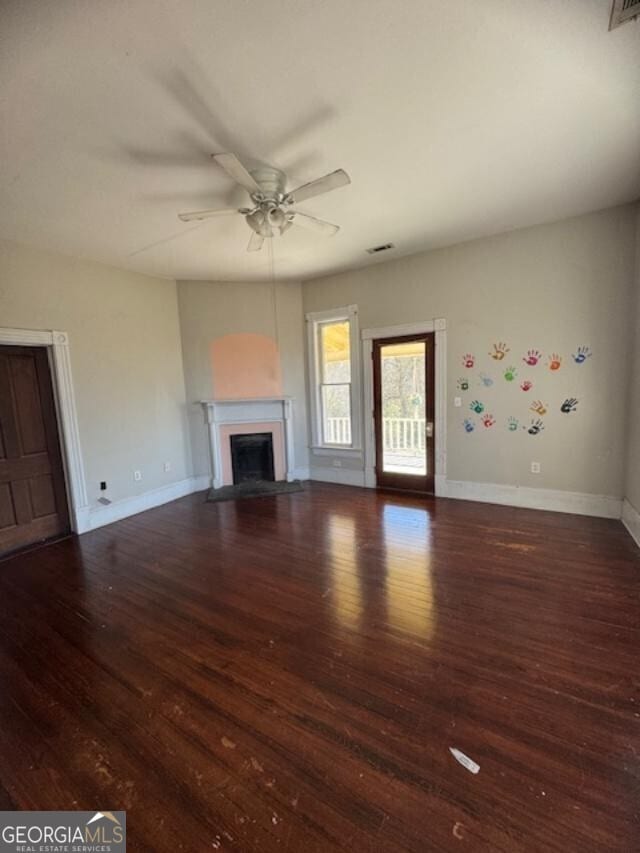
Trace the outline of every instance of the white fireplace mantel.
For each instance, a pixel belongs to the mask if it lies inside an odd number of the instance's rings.
[[[276,397],[215,400],[200,400],[208,430],[211,470],[211,483],[213,488],[221,488],[222,482],[221,446],[219,427],[223,425],[257,423],[281,423],[284,427],[283,431],[285,448],[286,478],[288,482],[295,479],[294,473],[293,410],[294,397]]]

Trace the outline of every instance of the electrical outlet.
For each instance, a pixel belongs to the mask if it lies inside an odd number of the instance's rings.
[[[134,472],[134,480],[137,481],[141,481],[142,479],[142,475],[141,471],[137,470],[135,471]]]
[[[105,481],[101,481],[100,484],[100,489],[101,491],[105,491],[107,488],[107,482]]]
[[[342,467],[342,461],[339,459],[333,459],[332,463],[333,467],[340,468]]]
[[[462,405],[462,401],[461,397],[455,397],[454,400],[454,406],[457,407],[461,407]]]
[[[541,472],[541,466],[539,462],[531,462],[531,473],[536,474],[540,474]]]
[[[164,472],[168,472],[171,471],[171,462],[167,461],[164,464],[163,469],[164,467]]]

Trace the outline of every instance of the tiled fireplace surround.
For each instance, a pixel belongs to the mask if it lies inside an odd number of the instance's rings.
[[[289,397],[270,397],[265,398],[230,399],[224,400],[205,400],[201,401],[207,427],[211,469],[211,484],[214,489],[233,484],[233,477],[231,459],[231,436],[239,434],[260,433],[271,432],[273,444],[275,480],[294,480],[293,411],[293,399]]]

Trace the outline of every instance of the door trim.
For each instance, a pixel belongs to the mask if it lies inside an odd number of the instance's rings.
[[[37,330],[6,328],[0,328],[0,345],[29,346],[47,347],[60,437],[71,529],[78,534],[87,528],[89,510],[83,461],[82,457],[69,350],[69,337],[66,332],[55,330]]]
[[[364,418],[365,472],[365,487],[376,488],[376,457],[374,411],[374,392],[372,355],[374,339],[435,333],[435,495],[444,494],[446,475],[446,402],[447,372],[446,361],[447,325],[445,319],[439,318],[418,323],[384,327],[363,329],[361,333],[363,356]]]

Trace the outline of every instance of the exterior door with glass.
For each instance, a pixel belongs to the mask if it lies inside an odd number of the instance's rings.
[[[374,413],[376,456],[376,483],[381,487],[433,493],[435,468],[435,439],[434,428],[435,406],[434,388],[435,376],[435,334],[429,334],[373,340]]]

